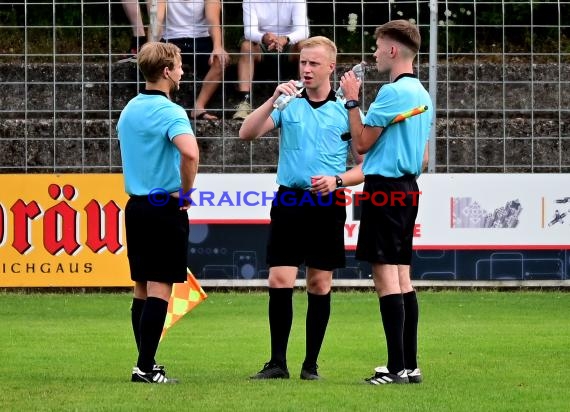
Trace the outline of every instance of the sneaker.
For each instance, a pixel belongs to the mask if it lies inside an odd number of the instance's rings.
[[[252,107],[250,103],[245,100],[241,102],[235,107],[235,112],[232,118],[235,120],[244,120],[252,111]]]
[[[283,368],[275,363],[270,361],[266,363],[262,369],[256,374],[250,377],[250,379],[289,379],[289,373],[287,368]]]
[[[137,367],[135,367],[132,374],[131,381],[134,382],[148,383],[165,384],[174,384],[178,383],[178,379],[167,378],[165,373],[163,369],[158,371],[153,370],[152,372],[146,373],[142,371]]]
[[[303,380],[320,380],[321,378],[318,374],[317,370],[318,366],[319,365],[317,365],[310,367],[305,367],[304,365],[301,371],[300,378]]]
[[[409,383],[409,381],[406,369],[403,370],[395,374],[390,373],[386,366],[380,367],[375,367],[375,375],[369,378],[365,379],[365,381],[372,385],[395,384],[400,384]]]
[[[163,374],[164,375],[166,374],[165,367],[164,365],[156,364],[154,364],[153,367],[153,372],[159,372]],[[132,370],[133,375],[138,368],[135,365]]]
[[[406,370],[408,377],[410,383],[421,383],[423,379],[420,368],[417,368],[413,370],[409,369],[406,369]]]

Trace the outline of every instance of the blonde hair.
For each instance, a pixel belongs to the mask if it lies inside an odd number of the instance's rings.
[[[321,46],[327,49],[331,62],[336,62],[337,48],[334,42],[326,37],[322,36],[314,36],[302,41],[300,44],[300,49],[307,48],[317,47]]]
[[[137,58],[139,67],[146,81],[151,82],[155,82],[159,80],[165,67],[167,67],[171,70],[173,70],[176,63],[181,61],[180,48],[171,43],[153,42],[146,42],[139,52]]]
[[[399,19],[401,20],[396,20],[390,21],[377,28],[375,32],[375,38],[388,38],[405,46],[415,55],[418,53],[421,43],[421,36],[418,27],[407,20]]]

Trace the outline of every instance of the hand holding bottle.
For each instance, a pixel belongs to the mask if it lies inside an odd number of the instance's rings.
[[[347,76],[349,72],[345,73],[341,78],[340,85],[335,94],[336,98],[344,100],[345,99],[352,100],[352,99],[357,100],[358,98],[358,90],[363,81],[366,68],[366,62],[361,62],[353,67],[351,70],[352,73],[354,73],[354,76],[357,81],[357,91],[356,96],[350,96],[350,99],[346,98],[344,91],[345,85],[348,85],[347,80],[349,77]]]
[[[304,90],[303,83],[302,81],[296,81],[291,80],[291,81],[282,85],[278,86],[277,90],[281,89],[281,93],[274,102],[273,105],[274,108],[280,110],[278,111],[283,111],[292,100],[293,99]],[[290,85],[295,88],[296,92],[293,94],[286,93],[284,89],[288,87]]]

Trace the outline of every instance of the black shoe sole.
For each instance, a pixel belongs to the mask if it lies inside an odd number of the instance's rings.
[[[300,375],[300,379],[303,380],[319,380],[322,378],[317,374],[315,374],[305,370],[302,370]]]
[[[289,379],[290,376],[288,371],[277,367],[271,367],[273,368],[263,370],[254,375],[248,378],[254,380],[277,379]]]
[[[250,380],[258,380],[277,379],[288,379],[291,377],[288,375],[270,375],[272,376],[258,374],[249,377]]]

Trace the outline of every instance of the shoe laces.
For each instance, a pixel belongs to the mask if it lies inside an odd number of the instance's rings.
[[[240,102],[236,107],[237,110],[248,110],[250,107],[250,105],[248,101],[246,100],[244,100]]]
[[[263,367],[259,372],[259,373],[263,372],[268,369],[269,369],[274,366],[273,365],[271,361],[267,362],[266,362]]]
[[[265,363],[264,366],[260,372],[263,372],[269,369],[278,368],[285,370],[286,368],[272,361],[269,361]]]

